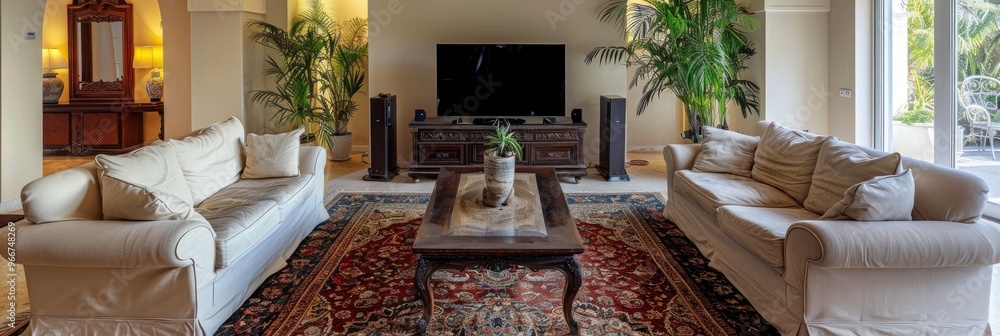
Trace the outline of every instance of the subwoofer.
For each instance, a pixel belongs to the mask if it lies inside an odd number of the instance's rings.
[[[619,96],[601,96],[600,101],[600,156],[597,171],[608,181],[629,181],[629,177],[625,169],[626,119],[626,99]]]
[[[379,181],[388,182],[398,174],[400,168],[397,163],[396,122],[397,107],[395,95],[381,94],[370,99],[371,126],[370,135],[370,154],[371,166],[368,170],[368,174],[362,178],[367,181]]]

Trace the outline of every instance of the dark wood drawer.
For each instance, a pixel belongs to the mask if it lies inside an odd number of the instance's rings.
[[[577,165],[579,152],[579,147],[574,144],[567,144],[563,145],[553,144],[536,144],[530,147],[530,159],[532,165]]]
[[[464,155],[464,145],[421,145],[419,148],[419,164],[426,164],[460,165],[465,164]]]
[[[469,152],[472,154],[471,163],[476,164],[484,164],[484,154],[487,148],[481,144],[472,144]],[[518,158],[516,162],[520,164],[527,164],[527,156],[521,158]],[[523,152],[527,155],[528,151],[528,147],[525,147]]]
[[[43,113],[43,146],[66,146],[70,144],[70,117],[69,113]]]
[[[83,144],[88,145],[119,145],[120,141],[119,136],[119,113],[84,113],[82,117],[83,127]]]

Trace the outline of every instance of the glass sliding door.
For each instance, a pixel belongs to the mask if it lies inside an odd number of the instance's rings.
[[[878,43],[878,75],[882,93],[878,95],[881,113],[876,124],[881,128],[877,131],[880,148],[890,151],[897,151],[906,156],[930,162],[935,162],[935,66],[935,0],[890,0],[878,1],[876,14],[880,16]]]
[[[974,174],[984,179],[990,186],[990,203],[1000,203],[1000,166],[993,142],[1000,138],[997,133],[1000,132],[1000,111],[997,100],[1000,90],[1000,18],[1000,1],[988,0],[956,0],[954,14],[954,39],[953,54],[955,59],[956,121],[962,132],[961,138],[956,141],[957,168]]]
[[[878,90],[876,103],[876,146],[883,150],[899,152],[910,157],[970,172],[983,178],[991,187],[990,202],[1000,203],[1000,165],[993,141],[1000,139],[1000,111],[997,100],[1000,92],[1000,52],[1000,0],[876,0],[876,81]]]

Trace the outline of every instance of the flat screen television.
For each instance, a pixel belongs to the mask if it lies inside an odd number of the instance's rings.
[[[437,44],[437,82],[438,116],[509,117],[538,116],[544,117],[565,116],[565,45],[539,44]]]

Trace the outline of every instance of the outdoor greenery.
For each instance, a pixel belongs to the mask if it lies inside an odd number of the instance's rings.
[[[958,83],[954,83],[957,91],[960,87],[961,81],[970,76],[982,75],[1000,78],[1000,12],[1000,0],[959,0],[956,9]],[[908,19],[908,36],[909,98],[905,110],[897,112],[902,113],[913,111],[934,111],[934,0],[903,0],[910,15]],[[960,117],[965,114],[960,110]]]
[[[331,141],[333,135],[345,134],[348,121],[359,106],[351,98],[360,93],[365,81],[368,51],[367,38],[367,21],[357,17],[340,23],[329,15],[321,0],[308,0],[305,11],[294,17],[288,31],[264,21],[252,20],[247,23],[251,40],[276,51],[280,56],[280,60],[268,55],[266,73],[275,77],[275,86],[274,90],[256,90],[251,93],[251,101],[275,109],[275,116],[283,126],[297,127],[315,125],[320,141]]]
[[[635,73],[630,82],[630,87],[642,86],[643,93],[637,105],[637,114],[641,115],[653,100],[666,91],[673,92],[685,106],[690,128],[683,136],[697,143],[701,139],[701,125],[715,125],[726,127],[727,104],[733,102],[739,107],[744,117],[759,112],[758,94],[760,89],[755,83],[741,78],[741,72],[747,68],[746,63],[756,52],[744,33],[756,30],[760,23],[732,0],[647,0],[629,4],[627,0],[610,0],[601,9],[598,19],[615,25],[629,40],[624,46],[608,46],[595,48],[585,58],[587,65],[597,60],[598,64],[621,63],[635,67]]]
[[[519,159],[523,159],[523,148],[510,129],[510,125],[499,118],[494,126],[495,133],[486,136],[485,148],[487,148],[486,153],[493,153],[498,156],[505,157],[515,156]]]
[[[934,114],[933,110],[925,109],[910,109],[898,115],[893,117],[893,120],[902,122],[904,124],[909,125],[925,123],[934,123]]]

